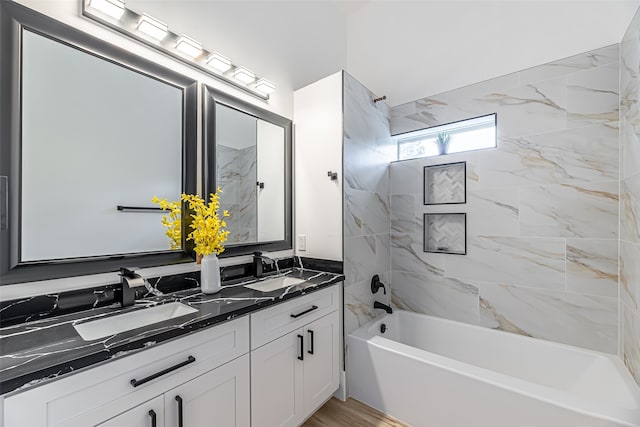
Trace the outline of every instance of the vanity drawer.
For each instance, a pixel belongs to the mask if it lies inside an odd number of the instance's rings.
[[[265,344],[313,321],[337,309],[339,305],[339,286],[335,285],[326,289],[293,299],[287,302],[251,314],[251,349],[257,348]]]
[[[164,392],[244,354],[249,351],[249,320],[247,316],[185,336],[96,367],[84,370],[56,381],[11,395],[4,400],[4,426],[44,426],[75,425],[72,419],[109,404],[117,404],[120,400],[130,407],[140,404]],[[163,372],[167,372],[135,387],[130,383],[134,378],[137,382]]]

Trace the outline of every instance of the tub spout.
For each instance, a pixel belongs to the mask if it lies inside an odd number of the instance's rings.
[[[393,310],[391,307],[378,301],[375,301],[374,304],[374,309],[382,309],[386,311],[387,313],[392,314]]]

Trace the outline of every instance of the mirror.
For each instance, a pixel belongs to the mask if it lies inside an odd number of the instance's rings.
[[[181,192],[196,193],[196,82],[101,41],[22,6],[9,2],[1,2],[0,11],[2,29],[1,108],[0,174],[3,186],[0,270],[0,283],[5,284],[117,270],[121,266],[143,267],[192,260],[184,241],[181,250],[171,251],[160,220],[161,212],[150,203],[153,195],[177,201]]]
[[[218,103],[215,112],[217,118],[216,135],[216,182],[223,190],[221,198],[221,208],[229,211],[231,215],[227,221],[229,233],[227,244],[241,244],[283,240],[285,236],[284,186],[285,128]]]
[[[232,98],[205,86],[204,97],[206,166],[205,183],[207,194],[219,186],[222,190],[220,207],[229,211],[230,215],[226,222],[230,233],[224,254],[235,254],[250,253],[256,250],[272,251],[291,248],[291,121],[267,111]]]

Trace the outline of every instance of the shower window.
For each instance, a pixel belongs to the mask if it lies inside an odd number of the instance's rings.
[[[496,113],[479,117],[405,133],[394,136],[398,145],[398,160],[402,160],[462,152],[497,147],[497,129],[496,125],[497,117]]]

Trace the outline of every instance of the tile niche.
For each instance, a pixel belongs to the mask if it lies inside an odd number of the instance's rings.
[[[454,163],[424,166],[424,184],[423,188],[424,198],[424,205],[450,205],[466,203],[466,161]],[[423,217],[424,244],[423,251],[428,252],[464,255],[466,251],[466,213],[425,213]]]

